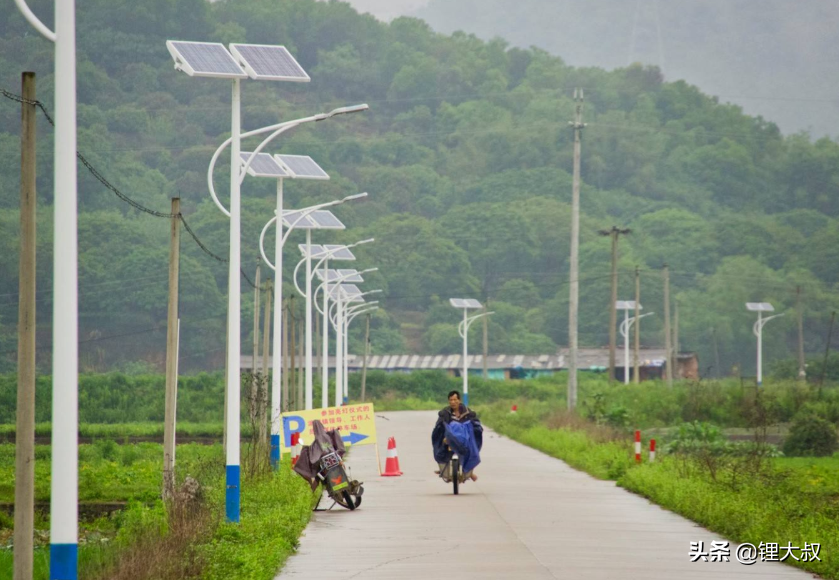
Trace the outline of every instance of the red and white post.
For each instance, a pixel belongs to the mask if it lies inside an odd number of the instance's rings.
[[[656,443],[655,439],[651,439],[650,442],[649,462],[652,463],[655,461],[656,449]]]
[[[636,463],[641,463],[641,431],[636,429],[635,434],[635,445],[634,443],[635,451],[635,457]]]

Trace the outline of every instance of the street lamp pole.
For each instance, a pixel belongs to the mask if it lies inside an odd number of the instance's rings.
[[[468,329],[474,322],[495,313],[493,311],[482,313],[467,317],[467,309],[464,307],[464,319],[459,325],[458,330],[460,335],[463,339],[463,400],[464,404],[468,406],[469,397],[468,396],[468,365],[467,361],[468,355]]]
[[[55,124],[54,159],[53,362],[53,381],[51,459],[52,465],[50,513],[50,579],[55,580],[76,580],[78,573],[78,324],[77,164],[76,30],[75,0],[55,0],[55,33],[42,23],[23,0],[15,0],[19,10],[27,21],[43,36],[55,44]]]

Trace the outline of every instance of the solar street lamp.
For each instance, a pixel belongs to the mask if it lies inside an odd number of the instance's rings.
[[[463,310],[463,318],[458,327],[458,332],[463,340],[463,403],[468,406],[468,366],[467,362],[468,352],[468,330],[472,323],[495,312],[491,312],[481,313],[470,317],[468,314],[468,309],[481,309],[482,305],[477,300],[471,299],[462,299],[452,298],[449,303],[454,307]]]
[[[302,244],[298,246],[302,254],[320,260],[311,268],[316,272],[322,263],[324,271],[328,271],[328,263],[330,259],[341,261],[354,261],[355,257],[350,248],[373,242],[372,238],[347,245],[315,245],[307,246]],[[323,318],[322,350],[325,362],[322,366],[322,408],[328,407],[328,357],[329,347],[328,334],[329,324],[328,313],[329,285],[327,281],[314,290],[312,297],[316,302],[318,292],[326,285],[326,290],[323,297],[323,307],[317,307]]]
[[[777,314],[766,318],[762,316],[764,312],[774,312],[774,307],[769,303],[746,303],[747,310],[757,312],[758,316],[757,320],[753,326],[753,332],[757,339],[757,385],[762,386],[762,330],[766,323],[771,320],[784,315],[784,313]]]
[[[360,289],[356,286],[352,284],[341,284],[340,280],[336,280],[336,284],[331,288],[330,293],[332,295],[333,303],[329,310],[335,310],[335,315],[329,317],[333,322],[336,333],[336,383],[335,406],[340,406],[342,402],[342,395],[344,379],[344,363],[343,358],[344,350],[343,331],[345,306],[352,302],[363,301],[363,298],[357,298],[361,293]],[[376,271],[378,268],[372,268],[361,272]]]
[[[629,384],[629,349],[630,351],[629,342],[630,330],[632,326],[636,321],[636,317],[629,317],[629,310],[634,311],[636,307],[636,302],[633,300],[629,301],[616,301],[616,310],[624,310],[624,320],[619,327],[620,333],[624,339],[624,385]],[[638,316],[637,320],[655,314],[652,312]],[[639,303],[638,310],[644,309]]]
[[[351,295],[350,301],[344,305],[343,312],[343,325],[336,320],[332,320],[337,332],[342,335],[342,350],[341,348],[342,371],[340,387],[336,386],[336,402],[339,399],[338,392],[343,392],[342,403],[346,404],[348,400],[348,330],[350,322],[358,313],[369,310],[370,307],[379,304],[379,301],[364,302],[363,297],[367,295],[381,292],[381,290],[374,290]],[[349,302],[361,302],[350,307]]]
[[[240,518],[240,351],[240,183],[240,147],[241,137],[240,84],[242,79],[307,82],[311,79],[284,46],[231,44],[229,50],[219,43],[177,41],[167,40],[166,45],[175,63],[175,68],[191,76],[227,79],[232,80],[230,210],[221,209],[230,219],[230,236],[228,290],[227,410],[226,489],[226,515],[228,521],[238,522]],[[210,167],[209,178],[212,183],[212,167],[218,155],[214,155]],[[218,206],[220,206],[211,186],[211,193]]]
[[[50,499],[50,579],[76,579],[78,566],[78,290],[77,211],[77,128],[75,0],[55,0],[55,32],[44,25],[23,0],[15,0],[17,7],[27,21],[43,36],[55,44],[55,100],[54,181],[53,339],[52,371],[53,377],[51,459],[52,471]]]

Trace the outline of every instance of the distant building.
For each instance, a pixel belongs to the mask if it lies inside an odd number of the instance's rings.
[[[488,377],[496,379],[525,379],[552,375],[556,372],[567,369],[567,349],[560,349],[559,353],[538,355],[518,355],[494,354],[487,357]],[[391,372],[410,372],[416,370],[442,370],[453,376],[460,376],[463,368],[462,355],[430,355],[396,354],[392,355],[372,355],[368,358],[367,369]],[[644,380],[664,378],[664,349],[640,349],[640,379]],[[605,372],[608,366],[609,350],[600,348],[583,348],[578,351],[578,368],[584,372]],[[698,380],[698,359],[695,353],[683,352],[678,354],[676,378]],[[483,355],[468,355],[469,374],[480,374],[483,370]],[[362,370],[362,356],[349,354],[348,365],[351,372]],[[617,349],[616,378],[623,380],[623,349]],[[252,367],[252,356],[242,355],[241,364],[243,370]],[[335,357],[329,357],[329,368],[335,367]],[[630,374],[632,371],[632,353],[630,353]],[[295,366],[302,366],[298,356]],[[261,357],[256,361],[261,368]]]

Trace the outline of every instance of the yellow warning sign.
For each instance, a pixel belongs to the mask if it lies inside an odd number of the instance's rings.
[[[339,429],[344,442],[346,446],[373,444],[377,442],[376,435],[374,409],[372,403],[362,403],[354,405],[288,412],[281,415],[281,422],[280,453],[288,453],[291,449],[291,434],[299,433],[304,445],[310,444],[314,439],[312,424],[315,420],[320,420],[327,430]]]

